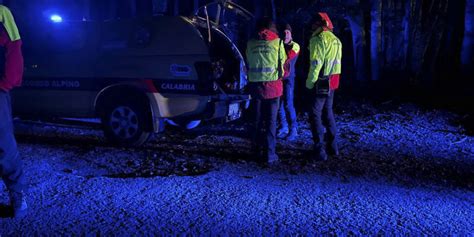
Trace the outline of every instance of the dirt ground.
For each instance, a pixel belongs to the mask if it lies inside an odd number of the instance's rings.
[[[28,198],[30,209],[28,216],[20,220],[9,218],[6,210],[7,196],[2,183],[0,195],[0,236],[26,235],[90,235],[145,236],[159,233],[167,235],[183,234],[276,235],[352,234],[357,235],[392,234],[403,235],[453,235],[470,236],[474,231],[474,140],[459,123],[463,116],[439,110],[424,109],[411,104],[397,104],[390,102],[375,105],[367,102],[346,102],[337,109],[342,155],[325,162],[315,162],[307,159],[305,155],[312,147],[311,138],[305,115],[300,116],[300,138],[295,142],[280,141],[278,149],[283,164],[273,168],[262,168],[255,162],[249,150],[250,146],[244,125],[237,123],[226,125],[206,124],[193,131],[169,130],[141,148],[116,148],[105,143],[100,131],[85,128],[17,121],[16,127],[20,150],[23,157],[30,186]]]

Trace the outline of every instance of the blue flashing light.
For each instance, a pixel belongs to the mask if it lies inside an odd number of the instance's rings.
[[[55,23],[59,23],[63,22],[63,20],[61,16],[56,14],[50,16],[50,20]]]

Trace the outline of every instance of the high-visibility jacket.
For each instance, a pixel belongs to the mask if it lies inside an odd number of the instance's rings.
[[[310,89],[314,88],[314,84],[315,84],[319,77],[324,77],[339,74],[341,74],[342,45],[341,41],[330,31],[326,30],[321,32],[315,32],[310,40],[310,44],[309,48],[310,52],[310,68],[308,76],[306,83],[306,87]]]
[[[278,38],[269,41],[267,40],[250,40],[247,45],[246,53],[248,65],[248,77],[250,82],[265,82],[276,81],[282,77],[284,73],[284,65],[287,58],[284,45],[282,40]]]
[[[295,69],[296,62],[300,52],[300,45],[297,43],[293,41],[286,45],[285,46],[287,54],[287,61],[286,61],[284,69],[285,69],[285,73],[284,78],[293,78],[296,76]]]
[[[16,41],[21,39],[18,29],[13,16],[10,10],[6,7],[2,5],[0,5],[0,21],[3,25],[9,36],[11,41]]]
[[[7,92],[13,88],[21,85],[23,75],[24,67],[24,62],[21,49],[22,45],[22,41],[17,27],[15,23],[14,19],[10,11],[7,7],[0,5],[0,22],[3,26],[0,26],[0,48],[4,48],[4,55],[0,55],[0,90]]]
[[[290,47],[288,51],[291,52],[292,50],[294,54],[299,54],[300,50],[300,45],[294,41],[292,41],[287,45]]]

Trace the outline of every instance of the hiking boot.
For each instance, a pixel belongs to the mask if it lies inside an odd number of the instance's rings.
[[[26,202],[26,197],[24,193],[25,192],[17,192],[11,191],[10,194],[10,200],[11,206],[13,209],[13,213],[15,218],[19,218],[24,217],[27,213],[28,206]]]
[[[270,155],[270,153],[267,157],[267,163],[270,165],[274,165],[279,163],[279,158],[277,154],[274,154]]]
[[[289,132],[288,128],[280,128],[277,135],[278,138],[282,139],[287,137]]]
[[[336,157],[340,155],[339,150],[337,150],[333,148],[329,147],[327,151],[327,154],[331,156],[336,156]]]
[[[286,138],[287,141],[295,141],[297,139],[298,135],[297,129],[291,129],[291,130]]]
[[[326,152],[324,148],[323,150],[323,146],[318,144],[314,146],[313,160],[318,161],[324,161],[328,160],[328,157]]]
[[[327,153],[331,156],[338,156],[340,155],[338,147],[338,146],[335,142],[331,144],[326,147]]]

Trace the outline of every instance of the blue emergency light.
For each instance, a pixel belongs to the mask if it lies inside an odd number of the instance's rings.
[[[50,20],[55,23],[59,23],[63,22],[63,20],[61,16],[56,14],[54,14],[50,16]]]

